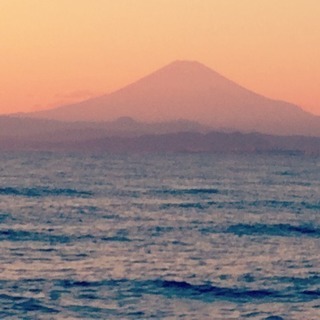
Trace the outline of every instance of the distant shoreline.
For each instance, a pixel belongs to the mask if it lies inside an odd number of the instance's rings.
[[[0,139],[0,151],[51,151],[55,152],[64,151],[94,152],[125,153],[232,153],[261,154],[265,153],[272,154],[307,155],[320,155],[320,138],[315,137],[297,136],[276,136],[257,133],[228,133],[214,131],[207,133],[187,132],[183,132],[164,134],[151,134],[134,137],[108,136],[102,137],[95,139],[83,139],[79,138],[74,140],[62,139],[58,141],[52,140],[42,140],[41,137],[33,138],[4,138]]]

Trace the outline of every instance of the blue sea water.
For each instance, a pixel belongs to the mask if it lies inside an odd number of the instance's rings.
[[[294,155],[221,155],[206,154],[134,155],[108,155],[31,153],[5,153],[0,155],[0,319],[221,319],[320,320],[320,158]]]

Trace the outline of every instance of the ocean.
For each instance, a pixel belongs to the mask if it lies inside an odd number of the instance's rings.
[[[289,154],[258,155],[216,154],[127,154],[118,155],[74,153],[9,152],[0,154],[0,319],[221,319],[320,320],[320,158]]]

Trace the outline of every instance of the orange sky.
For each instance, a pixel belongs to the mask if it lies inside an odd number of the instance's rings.
[[[295,103],[314,113],[320,114],[320,9],[320,0],[145,0],[0,0],[0,113],[7,113],[42,109],[112,91],[137,79],[174,60],[197,60],[244,86],[266,96]]]

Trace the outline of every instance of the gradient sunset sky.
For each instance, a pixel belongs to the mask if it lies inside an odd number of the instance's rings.
[[[90,0],[0,0],[0,114],[44,109],[110,92],[132,82],[174,60],[197,60],[238,83],[256,92],[272,98],[284,100],[297,104],[307,110],[320,115],[320,0]]]

